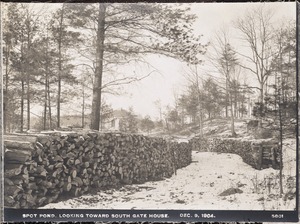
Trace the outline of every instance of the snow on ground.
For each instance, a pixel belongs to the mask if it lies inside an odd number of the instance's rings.
[[[256,170],[242,161],[240,156],[233,154],[219,154],[211,152],[193,152],[193,162],[188,166],[177,171],[177,174],[165,180],[141,184],[127,185],[119,189],[102,190],[93,195],[85,195],[80,197],[46,205],[42,208],[60,208],[65,209],[69,208],[84,209],[195,209],[199,210],[203,209],[226,210],[291,210],[295,209],[295,181],[296,167],[295,157],[296,149],[294,140],[285,141],[284,150],[284,182],[284,194],[282,198],[279,198],[279,171],[271,168],[260,170]],[[219,196],[220,193],[230,188],[239,189],[241,193],[237,193],[226,196]]]

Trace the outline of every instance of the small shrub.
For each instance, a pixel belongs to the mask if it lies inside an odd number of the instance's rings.
[[[259,128],[257,129],[253,132],[253,134],[255,139],[265,139],[272,138],[273,136],[273,130],[269,129]]]

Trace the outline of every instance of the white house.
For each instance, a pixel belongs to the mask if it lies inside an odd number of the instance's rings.
[[[114,131],[120,131],[120,123],[122,119],[126,116],[127,111],[122,109],[118,110],[113,111],[112,116],[108,119],[107,120],[104,124],[104,129]]]

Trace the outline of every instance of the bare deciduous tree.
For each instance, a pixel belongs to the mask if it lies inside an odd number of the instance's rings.
[[[192,67],[191,66],[189,73],[185,76],[188,81],[193,87],[197,94],[197,99],[199,118],[199,132],[200,136],[203,136],[203,122],[204,116],[203,107],[201,99],[201,88],[203,81],[203,79],[198,70],[197,65],[196,65]]]
[[[238,61],[236,53],[229,41],[228,33],[225,29],[221,29],[216,35],[216,42],[212,45],[215,53],[215,55],[211,56],[211,61],[214,66],[222,75],[225,80],[225,106],[226,118],[228,115],[228,105],[230,106],[231,122],[231,132],[232,136],[236,136],[234,124],[235,123],[234,116],[234,112],[233,106],[234,102],[233,97],[234,99],[232,88],[235,82],[240,71],[240,64]]]
[[[270,70],[272,55],[272,43],[274,35],[272,17],[273,14],[271,10],[262,5],[252,10],[250,10],[245,14],[243,18],[239,18],[235,23],[235,27],[240,31],[242,35],[242,39],[247,43],[250,50],[249,54],[243,53],[239,53],[242,57],[246,59],[246,63],[242,64],[241,66],[255,75],[259,84],[258,88],[260,92],[260,102],[263,103],[264,99],[265,89],[267,80],[270,75]]]

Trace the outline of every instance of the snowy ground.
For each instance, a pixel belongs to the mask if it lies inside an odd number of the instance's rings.
[[[85,195],[80,197],[46,205],[42,208],[54,208],[99,209],[206,209],[225,210],[229,209],[234,210],[291,210],[295,209],[295,184],[296,164],[295,157],[296,149],[294,140],[289,140],[285,142],[284,153],[284,193],[283,197],[279,198],[279,171],[271,168],[260,170],[256,170],[243,162],[240,156],[232,154],[220,154],[209,152],[193,152],[193,162],[188,166],[177,171],[177,175],[174,175],[169,179],[137,185],[129,185],[116,189],[101,191],[94,195]],[[221,193],[230,188],[240,192],[226,196],[220,196]]]

